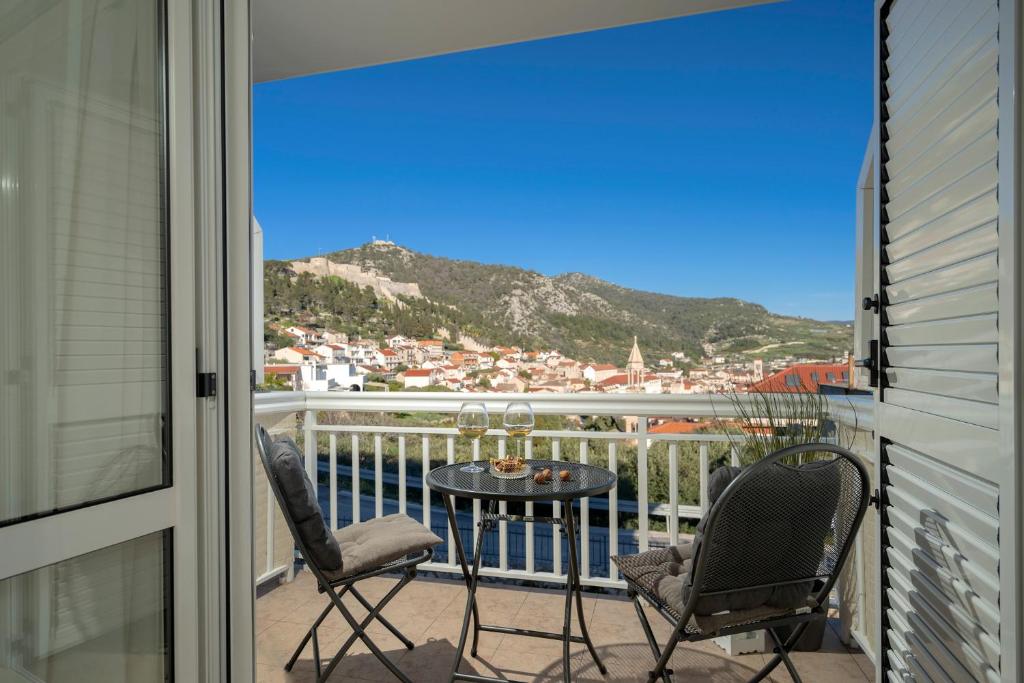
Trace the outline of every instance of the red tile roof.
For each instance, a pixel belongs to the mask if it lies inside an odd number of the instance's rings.
[[[597,387],[605,387],[627,385],[628,383],[628,378],[627,374],[618,374],[607,378],[597,383]],[[649,373],[644,376],[642,382],[645,382],[659,379],[656,375]]]
[[[397,357],[398,355],[396,352],[390,349],[383,349],[379,352],[386,357]]]
[[[760,381],[750,386],[750,392],[778,393],[816,392],[820,384],[849,382],[849,374],[844,381],[842,374],[850,372],[847,364],[801,364],[791,366]]]
[[[682,421],[671,421],[665,423],[653,426],[647,431],[652,434],[687,434],[694,433],[707,426],[707,424]]]
[[[294,374],[299,372],[299,366],[293,365],[269,365],[264,367],[264,374]]]
[[[405,371],[404,375],[407,377],[428,377],[432,375],[435,371],[430,369],[411,369]]]
[[[287,349],[300,354],[304,356],[313,356],[318,357],[319,355],[307,349],[302,348],[298,347],[287,347]]]

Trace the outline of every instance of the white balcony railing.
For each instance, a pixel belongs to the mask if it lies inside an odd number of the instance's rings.
[[[607,496],[579,501],[581,572],[584,585],[625,588],[609,558],[614,555],[679,542],[680,520],[696,521],[708,510],[707,476],[712,462],[725,458],[738,463],[736,436],[722,433],[672,434],[649,432],[650,418],[707,418],[735,416],[735,405],[724,396],[570,394],[524,395],[512,394],[279,392],[255,395],[256,419],[278,431],[301,430],[309,478],[320,482],[321,504],[332,528],[393,512],[408,513],[448,540],[425,570],[459,573],[452,532],[442,506],[423,483],[432,464],[456,462],[458,445],[469,447],[454,428],[359,424],[352,414],[455,414],[466,400],[486,402],[489,412],[500,415],[511,400],[528,400],[537,415],[628,417],[635,419],[635,431],[536,430],[524,443],[524,456],[595,462],[628,476]],[[556,583],[565,581],[564,542],[551,524],[504,522],[484,542],[482,575]],[[290,570],[290,556],[274,555],[282,532],[275,503],[257,467],[257,488],[266,490],[265,580]],[[870,400],[834,398],[836,419],[859,422],[863,430],[870,417]],[[505,432],[491,429],[483,440],[472,443],[473,458],[504,453],[508,447]],[[465,538],[475,540],[482,504],[474,500],[471,509],[458,512],[459,527]],[[680,501],[680,477],[690,477],[697,482],[697,500]],[[667,474],[666,495],[651,497],[652,463],[662,478]],[[346,413],[351,424],[332,424],[331,414]],[[553,503],[550,512],[538,509],[537,514],[559,516],[559,503]],[[526,504],[523,515],[535,514],[534,504]],[[628,518],[634,528],[623,528],[622,522]],[[651,530],[651,519],[664,529]],[[468,459],[470,452],[461,452],[458,459]],[[372,494],[362,484],[372,482]],[[507,512],[504,502],[498,511]]]

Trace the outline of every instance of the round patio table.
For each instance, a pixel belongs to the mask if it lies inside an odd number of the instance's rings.
[[[606,493],[616,486],[617,476],[609,470],[590,465],[559,461],[530,459],[526,464],[532,469],[524,479],[501,479],[489,474],[487,462],[477,462],[485,471],[477,473],[460,471],[465,463],[447,465],[430,471],[426,477],[426,484],[432,490],[442,494],[453,535],[456,550],[468,589],[464,619],[449,681],[499,681],[509,683],[508,680],[458,672],[465,648],[471,616],[473,621],[473,640],[471,654],[476,657],[479,633],[483,631],[557,640],[563,642],[563,678],[566,683],[570,682],[569,649],[572,642],[585,644],[602,674],[607,674],[589,636],[582,607],[581,586],[576,547],[576,526],[572,506],[574,500]],[[557,523],[567,538],[569,566],[566,579],[565,616],[562,634],[504,626],[481,624],[476,601],[484,533],[501,521],[515,521]],[[471,570],[468,564],[452,501],[453,496],[488,501],[488,511],[481,516]],[[559,518],[549,517],[495,514],[498,501],[511,502],[564,502]],[[532,474],[547,467],[553,471],[551,482],[538,485]],[[581,636],[572,635],[572,604],[575,597]],[[570,472],[569,481],[561,481],[558,473],[564,469]]]

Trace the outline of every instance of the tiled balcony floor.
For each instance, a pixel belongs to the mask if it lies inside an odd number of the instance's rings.
[[[430,683],[447,680],[465,607],[465,588],[460,579],[418,577],[387,606],[383,614],[417,645],[409,652],[377,622],[371,626],[375,641],[412,680]],[[301,572],[291,584],[282,584],[256,600],[257,680],[262,683],[315,681],[312,648],[308,645],[291,673],[282,670],[285,662],[328,599],[317,592],[310,572]],[[623,597],[584,594],[584,607],[593,640],[608,669],[608,676],[600,675],[583,645],[572,644],[573,680],[618,683],[642,681],[654,662],[630,602]],[[528,681],[562,681],[560,642],[482,632],[477,660],[466,655],[461,671]],[[482,622],[553,631],[561,629],[564,605],[562,592],[491,584],[480,588],[479,595]],[[763,664],[766,656],[758,654],[730,657],[711,641],[677,647],[672,664],[678,681],[745,681]],[[866,656],[841,645],[833,628],[828,628],[822,650],[814,653],[794,653],[793,657],[804,680],[837,683],[873,680],[873,666]],[[390,674],[358,640],[331,676],[331,681],[394,681]],[[334,610],[320,629],[321,655],[330,658],[350,632],[340,615]],[[391,577],[366,580],[358,586],[373,603],[395,583]],[[669,628],[657,614],[649,614],[660,643],[665,641]],[[781,665],[772,676],[773,681],[791,681]],[[365,614],[351,598],[346,598],[357,618]]]

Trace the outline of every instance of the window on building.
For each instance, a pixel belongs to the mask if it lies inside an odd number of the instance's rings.
[[[785,382],[786,386],[795,387],[800,387],[800,382],[798,374],[790,374],[785,376]]]

